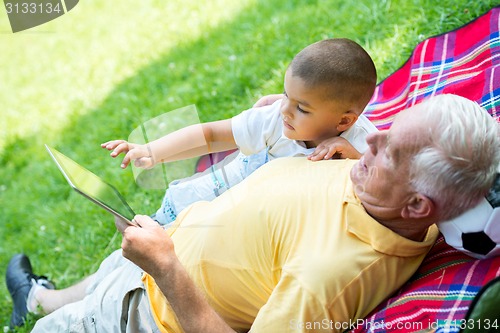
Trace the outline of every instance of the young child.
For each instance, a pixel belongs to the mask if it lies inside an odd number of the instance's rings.
[[[232,186],[238,183],[267,161],[284,156],[308,156],[312,160],[328,159],[335,155],[341,158],[359,158],[367,147],[365,140],[367,134],[376,131],[375,126],[361,114],[373,94],[376,83],[376,69],[370,56],[359,44],[347,39],[338,38],[319,41],[306,47],[294,57],[285,73],[283,98],[279,98],[270,105],[249,109],[230,119],[189,126],[144,145],[130,143],[123,140],[115,140],[103,143],[102,147],[112,151],[110,156],[115,157],[122,153],[126,154],[120,167],[126,168],[133,159],[136,167],[151,168],[157,163],[173,161],[236,148],[240,150],[203,173],[184,179],[171,182],[166,192],[162,205],[154,217],[161,224],[172,222],[180,211],[190,204],[200,200],[211,200]]]

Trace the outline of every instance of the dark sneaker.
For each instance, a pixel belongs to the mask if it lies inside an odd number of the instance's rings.
[[[46,278],[47,277],[34,275],[32,271],[32,267],[28,257],[23,254],[17,254],[11,258],[6,271],[6,284],[13,301],[13,311],[11,316],[10,327],[22,326],[28,313],[27,300],[29,293],[33,285],[36,284],[40,285],[48,289],[55,289],[55,285]]]

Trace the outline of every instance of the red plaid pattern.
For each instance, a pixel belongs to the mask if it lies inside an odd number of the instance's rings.
[[[365,115],[380,129],[386,129],[390,127],[394,117],[398,112],[422,101],[430,96],[447,93],[459,95],[476,101],[498,120],[500,116],[500,43],[499,28],[500,7],[495,7],[487,13],[457,30],[426,39],[417,45],[411,56],[403,66],[380,83],[376,88],[375,93],[365,111]]]

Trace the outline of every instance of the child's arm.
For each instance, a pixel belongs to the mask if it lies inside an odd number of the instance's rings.
[[[316,148],[313,153],[308,156],[308,159],[314,161],[324,160],[334,158],[342,158],[359,159],[362,155],[353,147],[349,141],[342,137],[334,137],[325,140],[319,144]]]
[[[186,127],[171,133],[161,138],[144,145],[129,143],[123,140],[114,140],[101,144],[101,147],[112,151],[110,156],[115,157],[124,152],[125,156],[120,167],[125,168],[134,160],[137,167],[148,168],[152,168],[156,163],[175,161],[200,156],[212,152],[218,152],[237,148],[232,132],[231,119],[224,120],[201,124],[193,125]]]

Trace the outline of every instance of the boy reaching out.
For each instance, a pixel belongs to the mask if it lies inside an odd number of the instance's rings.
[[[259,167],[272,159],[289,156],[307,156],[312,160],[329,159],[335,154],[341,158],[359,158],[367,147],[365,139],[368,134],[376,131],[375,126],[361,114],[372,96],[376,83],[376,69],[370,56],[360,45],[348,39],[336,38],[319,41],[308,46],[295,56],[286,71],[284,81],[284,94],[270,105],[249,109],[230,119],[189,126],[144,145],[130,143],[123,140],[115,140],[103,143],[102,147],[112,151],[111,156],[115,157],[122,153],[126,153],[121,166],[125,169],[132,160],[137,167],[150,168],[159,163],[195,157],[210,153],[238,148],[239,152],[229,156],[213,168],[188,178],[171,182],[166,192],[162,205],[154,217],[160,224],[166,224],[175,220],[178,213],[191,203],[202,200],[211,200],[246,177]]]

